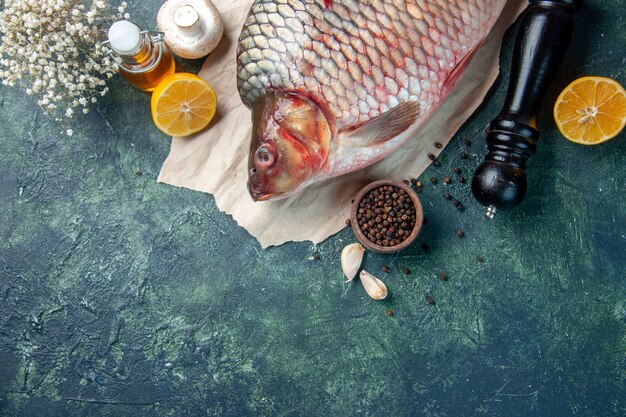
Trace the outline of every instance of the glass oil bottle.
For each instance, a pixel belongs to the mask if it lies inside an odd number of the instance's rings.
[[[110,28],[108,34],[109,39],[103,44],[110,48],[120,61],[120,72],[133,86],[142,91],[149,92],[153,91],[162,79],[175,72],[175,62],[169,50],[163,41],[163,34],[159,32],[142,31],[136,24],[123,20],[114,23]]]

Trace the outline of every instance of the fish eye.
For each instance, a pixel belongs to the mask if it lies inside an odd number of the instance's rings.
[[[267,147],[263,146],[262,146],[257,150],[256,155],[256,159],[259,164],[263,166],[270,166],[274,164],[275,158],[273,154]]]

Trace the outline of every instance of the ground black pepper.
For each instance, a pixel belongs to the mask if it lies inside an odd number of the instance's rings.
[[[140,171],[138,171],[134,174],[137,176],[142,176],[142,172]]]
[[[368,240],[377,245],[387,247],[398,245],[407,239],[415,227],[417,218],[416,210],[411,198],[404,189],[389,185],[384,185],[369,191],[359,203],[357,214],[358,225]]]
[[[433,165],[436,167],[440,167],[441,165],[441,164],[438,160],[434,160],[436,161],[433,161]]]

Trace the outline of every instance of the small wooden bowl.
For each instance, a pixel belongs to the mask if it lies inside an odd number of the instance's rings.
[[[415,191],[409,186],[403,183],[389,180],[380,180],[371,183],[360,189],[357,193],[352,206],[351,217],[351,226],[354,233],[358,240],[366,249],[379,253],[394,253],[402,250],[410,246],[419,234],[421,230],[423,222],[423,211],[421,203]],[[357,213],[359,204],[366,194],[372,190],[382,186],[393,186],[405,190],[410,198],[415,208],[416,214],[416,223],[408,238],[399,244],[392,246],[384,246],[378,245],[368,239],[361,229],[358,223]]]

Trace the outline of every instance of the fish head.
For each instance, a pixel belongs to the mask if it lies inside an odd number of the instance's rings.
[[[312,100],[302,94],[289,92],[268,92],[253,109],[252,116],[253,124],[251,145],[249,157],[249,174],[248,187],[250,194],[255,201],[284,198],[297,192],[316,180],[324,170],[328,157],[331,140],[331,128],[325,112]]]

